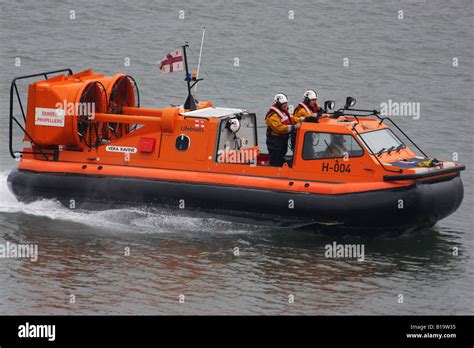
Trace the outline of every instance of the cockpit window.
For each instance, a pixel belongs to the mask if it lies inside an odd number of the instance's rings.
[[[359,157],[363,155],[363,150],[353,136],[348,134],[325,133],[315,132],[306,132],[304,139],[302,158],[306,160],[334,158],[351,157]]]
[[[363,139],[368,146],[375,154],[384,152],[388,151],[399,150],[405,146],[395,135],[391,130],[387,129],[383,129],[381,130],[373,131],[362,134],[358,137]]]

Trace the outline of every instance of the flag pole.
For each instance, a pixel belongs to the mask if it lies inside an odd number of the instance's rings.
[[[196,106],[194,98],[192,95],[191,90],[191,82],[192,78],[190,73],[189,72],[187,57],[186,48],[188,46],[187,42],[186,44],[182,46],[183,48],[184,59],[186,72],[186,76],[185,81],[187,81],[188,95],[188,96],[184,105],[184,108],[193,111],[191,110],[196,110]]]
[[[197,69],[196,78],[197,79],[199,78],[199,74],[201,61],[203,47],[205,32],[206,28],[204,26],[203,29],[201,44],[199,56]],[[194,90],[195,94],[197,91],[197,83]]]

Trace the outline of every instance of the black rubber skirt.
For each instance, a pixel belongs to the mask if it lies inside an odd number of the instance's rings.
[[[425,228],[432,226],[438,221],[453,213],[461,204],[463,197],[463,185],[459,174],[453,176],[417,182],[413,185],[392,189],[333,195],[300,193],[259,189],[243,187],[155,180],[151,179],[35,172],[14,169],[9,175],[8,182],[10,190],[20,201],[29,202],[40,199],[57,199],[69,208],[72,202],[75,209],[106,209],[118,205],[135,206],[151,205],[175,209],[203,212],[254,223],[294,226],[317,224],[336,225],[346,228],[400,230]]]

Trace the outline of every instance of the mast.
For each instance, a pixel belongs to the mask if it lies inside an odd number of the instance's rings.
[[[182,45],[183,49],[184,59],[186,72],[186,76],[185,80],[187,83],[188,92],[188,96],[184,105],[184,108],[187,109],[192,110],[190,111],[196,110],[196,104],[191,92],[192,87],[191,83],[192,79],[191,73],[190,75],[189,71],[187,58],[186,47],[188,47],[188,44]]]

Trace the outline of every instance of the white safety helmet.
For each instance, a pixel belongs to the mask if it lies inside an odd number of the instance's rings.
[[[274,98],[274,103],[280,106],[281,105],[285,103],[288,103],[288,98],[285,94],[281,93],[277,94],[276,94]]]
[[[316,91],[314,90],[306,90],[303,96],[306,102],[310,102],[308,101],[316,99],[318,98],[318,95]]]
[[[239,120],[235,118],[234,118],[230,120],[229,121],[228,125],[230,130],[234,133],[237,133],[239,130],[241,125],[240,124]]]

